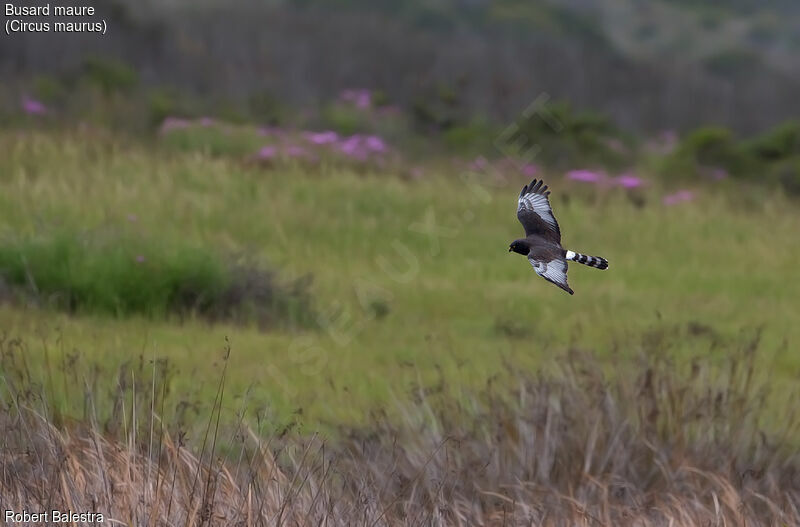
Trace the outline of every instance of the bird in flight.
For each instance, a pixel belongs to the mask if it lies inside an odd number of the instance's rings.
[[[515,240],[509,245],[509,250],[526,256],[537,274],[572,295],[574,291],[569,287],[567,280],[567,261],[573,261],[602,270],[608,268],[608,261],[604,258],[586,255],[564,249],[561,245],[561,233],[548,199],[550,192],[543,181],[534,179],[530,184],[523,187],[518,200],[517,217],[525,231],[525,238]]]

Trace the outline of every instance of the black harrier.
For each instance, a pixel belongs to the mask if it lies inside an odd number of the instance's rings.
[[[608,261],[602,257],[588,256],[565,249],[561,246],[561,233],[548,199],[550,193],[543,181],[534,179],[529,185],[524,186],[519,196],[517,216],[525,230],[526,238],[514,240],[509,247],[509,252],[513,251],[520,254],[526,255],[537,274],[571,294],[575,293],[569,286],[567,280],[567,260],[571,260],[582,264],[600,269],[608,269]]]

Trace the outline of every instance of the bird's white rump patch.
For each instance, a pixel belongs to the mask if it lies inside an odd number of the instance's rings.
[[[565,258],[568,260],[573,260],[576,255],[576,253],[572,251],[568,250],[567,249]]]

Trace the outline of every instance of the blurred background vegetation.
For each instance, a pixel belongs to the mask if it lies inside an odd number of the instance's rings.
[[[26,97],[47,106],[53,119],[62,122],[90,122],[132,133],[148,133],[170,116],[193,118],[210,116],[234,123],[331,129],[340,133],[375,132],[404,143],[407,151],[470,153],[491,151],[491,139],[518,116],[537,94],[547,93],[558,102],[557,115],[567,128],[553,140],[547,126],[532,131],[544,143],[542,162],[564,168],[565,161],[617,168],[628,164],[647,138],[672,133],[683,139],[665,170],[689,175],[710,166],[733,174],[781,181],[791,192],[800,189],[799,146],[800,74],[795,58],[800,50],[800,8],[792,1],[695,2],[686,0],[635,1],[457,0],[389,2],[360,0],[242,1],[232,5],[218,2],[141,2],[114,0],[96,6],[111,28],[106,36],[20,33],[4,38],[0,53],[0,118],[7,126],[31,118],[19,110],[19,101]],[[368,117],[341,102],[339,95],[353,89],[369,89],[371,106],[384,111]]]

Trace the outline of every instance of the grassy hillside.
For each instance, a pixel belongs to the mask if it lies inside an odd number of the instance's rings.
[[[796,237],[800,216],[794,202],[763,187],[744,190],[731,181],[689,186],[694,199],[668,206],[662,199],[677,190],[648,179],[642,190],[590,185],[545,173],[566,247],[609,258],[611,270],[603,272],[576,265],[569,269],[573,298],[536,276],[524,258],[507,252],[508,243],[522,233],[514,214],[516,194],[529,177],[512,172],[465,176],[449,164],[427,167],[412,178],[398,168],[357,170],[333,163],[260,165],[196,152],[176,153],[155,145],[133,144],[86,130],[70,133],[2,132],[0,143],[0,233],[5,253],[24,258],[26,296],[0,308],[0,324],[4,331],[4,367],[22,359],[35,376],[59,371],[62,363],[78,364],[81,378],[58,373],[49,388],[60,405],[84,383],[113,387],[120,364],[165,357],[174,370],[170,389],[188,400],[212,401],[227,336],[233,351],[228,364],[228,392],[268,406],[282,419],[302,408],[302,421],[313,427],[323,423],[360,422],[368,411],[409,397],[414,385],[434,386],[444,377],[451,392],[478,386],[509,368],[527,371],[572,348],[595,350],[611,369],[624,369],[637,354],[656,350],[676,358],[703,356],[721,360],[763,327],[764,365],[780,367],[775,383],[797,378],[800,368],[795,349],[800,336],[797,319],[800,282],[790,279],[800,258]],[[167,262],[180,261],[182,250],[197,251],[223,266],[243,263],[273,273],[278,284],[289,284],[309,274],[311,326],[279,325],[262,332],[256,323],[209,322],[207,317],[154,312],[125,317],[79,306],[66,315],[54,300],[86,273],[75,267],[60,278],[62,291],[43,291],[41,272],[83,260],[74,255],[38,262],[42,252],[8,251],[34,242],[44,248],[56,243],[77,243],[77,255],[92,250],[92,276],[109,286],[108,295],[144,288]],[[104,272],[123,258],[153,271],[135,275],[131,287],[114,289],[118,276]],[[9,338],[21,337],[26,352],[15,356]],[[102,240],[121,240],[105,261]],[[26,310],[20,303],[38,302],[39,308]]]

